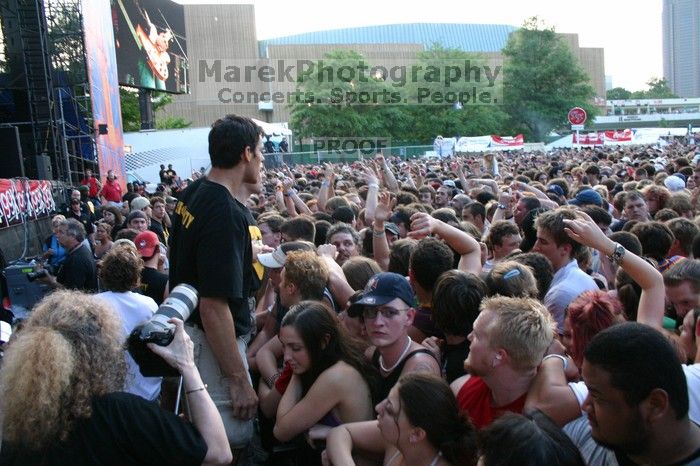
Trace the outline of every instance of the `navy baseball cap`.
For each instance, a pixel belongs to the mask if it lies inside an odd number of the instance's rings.
[[[599,193],[592,189],[584,189],[577,194],[574,199],[570,200],[569,203],[570,204],[578,206],[588,205],[592,204],[601,207],[603,204],[603,200]]]
[[[561,186],[554,184],[548,187],[546,192],[549,193],[553,193],[558,196],[562,197],[565,196],[564,190],[563,190]]]
[[[364,306],[381,306],[397,298],[401,299],[405,303],[409,306],[413,306],[414,298],[414,293],[407,279],[401,275],[391,272],[383,272],[375,275],[369,280],[362,294],[361,298],[350,306],[347,312],[350,317],[359,317],[362,313]]]

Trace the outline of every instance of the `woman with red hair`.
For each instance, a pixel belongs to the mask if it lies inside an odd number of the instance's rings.
[[[620,301],[603,290],[595,290],[583,293],[570,303],[567,309],[567,313],[564,323],[564,332],[562,336],[562,343],[568,354],[579,369],[582,367],[584,349],[593,337],[601,331],[616,323],[625,322],[625,318]]]

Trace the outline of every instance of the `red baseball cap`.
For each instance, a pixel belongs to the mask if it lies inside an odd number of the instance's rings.
[[[140,233],[134,238],[134,242],[138,251],[142,257],[152,257],[159,246],[160,242],[158,236],[153,232],[149,230]]]

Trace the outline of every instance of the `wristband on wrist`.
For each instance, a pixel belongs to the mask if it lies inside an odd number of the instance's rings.
[[[205,384],[204,386],[194,389],[190,390],[185,392],[186,395],[189,395],[196,392],[203,391],[207,389],[207,385]]]
[[[615,265],[620,265],[625,257],[626,249],[620,244],[615,242],[615,246],[612,254],[607,258]]]
[[[279,371],[271,376],[266,378],[265,381],[266,385],[271,389],[279,378],[281,374]]]
[[[373,189],[371,188],[378,189],[379,187],[380,186],[376,183],[370,183],[372,184],[368,184],[368,189]]]
[[[385,230],[377,231],[373,229],[373,235],[376,237],[380,237],[385,235]]]
[[[555,358],[561,360],[563,364],[563,368],[565,372],[568,368],[568,359],[565,357],[561,355],[557,354],[548,354],[550,355],[546,355],[543,359],[542,362],[546,361],[548,359]]]

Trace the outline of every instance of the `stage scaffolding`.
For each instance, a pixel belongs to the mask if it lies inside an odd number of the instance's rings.
[[[7,73],[7,84],[14,97],[16,121],[7,121],[7,114],[0,124],[18,127],[21,137],[25,176],[30,178],[60,180],[75,186],[82,177],[86,168],[98,169],[94,140],[94,124],[92,117],[80,0],[0,0],[0,15],[2,19],[2,31],[0,35],[0,73]]]

